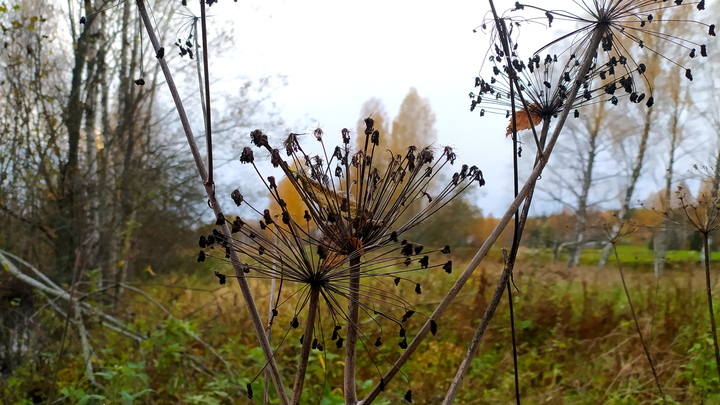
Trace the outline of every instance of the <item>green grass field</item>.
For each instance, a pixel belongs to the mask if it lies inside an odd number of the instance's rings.
[[[263,362],[236,283],[219,286],[209,270],[201,274],[149,278],[142,289],[169,310],[174,320],[140,294],[127,292],[116,313],[150,338],[141,344],[93,323],[91,334],[102,351],[94,355],[95,378],[105,389],[99,390],[86,379],[78,342],[70,338],[57,384],[69,403],[212,404],[261,403]],[[540,254],[524,254],[516,267],[514,301],[519,355],[520,391],[524,404],[648,404],[662,403],[638,338],[615,266],[600,270],[587,266],[572,270],[550,263]],[[710,337],[702,271],[696,266],[674,266],[659,280],[651,272],[625,269],[630,292],[657,367],[663,390],[676,403],[720,403],[720,390]],[[438,321],[438,335],[427,339],[376,403],[387,404],[403,403],[403,395],[410,388],[416,404],[439,404],[449,384],[496,286],[501,266],[494,254],[480,267],[445,316]],[[460,404],[514,404],[514,383],[507,299],[504,299],[482,342],[456,402]],[[50,317],[53,312],[38,307],[43,321],[53,326],[43,332],[48,344],[43,352],[0,384],[4,404],[30,403],[26,393],[47,385],[64,320]],[[341,404],[343,350],[325,338],[326,351],[312,351],[303,403]],[[360,348],[360,395],[368,391],[391,366],[390,360],[401,353],[395,330],[385,323],[383,353],[371,348],[378,326],[366,319],[366,348]],[[406,324],[409,339],[457,277],[459,270],[450,275],[431,271],[410,276],[423,285],[423,295],[405,294],[418,312]],[[299,348],[300,330],[289,328],[292,298],[275,322],[273,342],[287,381],[291,379]],[[627,246],[619,250],[624,265],[653,260],[649,252]],[[264,280],[253,280],[253,288],[260,308],[267,308],[268,286]],[[697,259],[697,252],[670,252],[667,258],[693,264]],[[244,397],[246,385],[253,381],[254,400]],[[586,251],[583,262],[592,261],[598,251]],[[212,346],[227,363],[227,368],[208,348]],[[200,344],[189,333],[197,334],[208,346]]]

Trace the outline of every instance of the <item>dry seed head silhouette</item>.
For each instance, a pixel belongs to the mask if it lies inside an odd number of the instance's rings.
[[[303,202],[303,210],[291,212],[285,200],[292,197],[279,188],[276,176],[263,176],[252,148],[244,147],[239,161],[253,167],[277,208],[263,209],[253,206],[237,188],[230,195],[236,204],[248,207],[258,217],[256,221],[236,217],[232,222],[232,239],[225,238],[217,231],[200,237],[198,259],[208,257],[227,262],[236,253],[243,263],[243,272],[247,278],[275,279],[280,287],[273,305],[270,327],[276,317],[288,320],[285,336],[305,323],[301,344],[317,352],[335,351],[344,347],[349,329],[356,326],[362,347],[384,356],[383,335],[400,337],[397,346],[404,349],[408,346],[406,326],[416,311],[412,303],[424,292],[421,284],[412,280],[413,273],[426,270],[445,277],[452,271],[452,262],[445,257],[451,252],[450,245],[427,250],[422,244],[400,239],[402,235],[432,216],[473,184],[484,185],[483,173],[475,166],[461,165],[452,175],[442,176],[441,172],[453,169],[457,157],[452,148],[441,148],[408,146],[403,155],[380,148],[381,134],[373,128],[373,120],[369,117],[357,151],[350,148],[350,130],[341,130],[341,145],[327,150],[323,133],[317,130],[309,134],[321,145],[322,153],[306,154],[300,141],[305,134],[290,134],[283,143],[283,149],[273,148],[267,135],[258,130],[251,132],[251,143],[268,154],[272,166],[281,171],[292,190]],[[349,303],[356,304],[365,321],[353,320],[347,310]],[[232,276],[216,272],[215,276],[221,283]],[[399,333],[387,335],[387,327],[399,329]],[[328,346],[324,341],[326,335],[336,344]],[[438,324],[433,321],[432,334],[438,333]]]

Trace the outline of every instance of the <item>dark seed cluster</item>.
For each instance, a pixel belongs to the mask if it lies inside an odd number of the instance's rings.
[[[650,46],[644,38],[652,38],[654,42],[666,41],[673,46],[686,49],[690,58],[707,57],[707,46],[692,39],[666,35],[658,30],[665,21],[674,21],[672,15],[680,7],[694,7],[698,10],[705,10],[704,2],[686,3],[680,1],[634,0],[606,1],[594,0],[577,2],[581,9],[579,12],[552,10],[516,2],[514,11],[540,12],[538,16],[508,17],[504,23],[507,28],[507,39],[510,45],[510,56],[503,51],[502,38],[498,38],[489,60],[492,64],[492,73],[489,78],[476,77],[475,82],[476,90],[470,93],[470,111],[479,110],[480,117],[490,113],[500,113],[510,118],[511,111],[510,82],[517,77],[516,92],[521,92],[527,101],[525,106],[516,100],[517,110],[527,109],[538,120],[554,118],[565,106],[570,88],[577,82],[581,85],[578,97],[571,100],[573,109],[591,102],[608,102],[616,106],[623,97],[633,103],[645,102],[647,107],[652,107],[655,101],[645,75],[648,68],[637,57],[658,57],[678,67],[686,79],[693,80],[693,72],[674,57],[660,54],[660,48]],[[544,46],[525,61],[518,55],[515,31],[524,24],[538,22],[551,26],[557,19],[575,24],[574,30]],[[683,23],[706,28],[708,35],[715,36],[714,24],[682,19]],[[591,71],[583,77],[576,77],[581,63],[586,58],[592,59]],[[590,37],[599,30],[603,33],[599,49],[589,49]],[[557,54],[548,54],[543,58],[540,53],[550,49],[558,50]],[[635,52],[627,43],[634,43],[640,52]],[[580,116],[576,109],[574,117]],[[498,33],[506,31],[495,29]]]
[[[346,129],[342,130],[341,146],[325,149],[322,130],[312,132],[324,151],[316,155],[307,154],[301,145],[302,134],[290,134],[279,149],[272,147],[267,136],[260,129],[250,133],[251,143],[262,150],[274,167],[280,168],[305,207],[298,212],[292,212],[284,200],[292,197],[283,193],[275,176],[260,177],[277,208],[259,209],[249,203],[238,188],[230,195],[235,204],[247,206],[257,214],[257,220],[216,216],[216,225],[228,224],[232,237],[228,239],[216,230],[199,238],[198,262],[209,256],[229,262],[232,255],[237,255],[246,277],[278,280],[281,286],[294,285],[298,304],[288,315],[290,329],[300,328],[304,308],[312,291],[319,292],[322,318],[315,321],[318,330],[329,325],[333,328],[328,335],[338,349],[343,347],[342,325],[348,322],[346,311],[348,301],[356,302],[361,312],[373,320],[360,337],[369,340],[367,347],[380,348],[383,342],[383,324],[389,322],[399,328],[399,348],[408,348],[407,327],[416,311],[411,303],[401,296],[410,289],[416,294],[423,294],[422,285],[408,277],[419,270],[451,274],[453,261],[442,258],[452,253],[449,245],[430,250],[422,244],[401,238],[406,232],[429,218],[473,184],[484,185],[483,173],[475,166],[462,165],[451,175],[441,175],[442,171],[453,169],[457,157],[452,148],[408,147],[403,151],[389,151],[381,147],[382,135],[374,126],[373,118],[367,118],[358,150],[351,150],[351,133]],[[239,161],[253,166],[260,173],[252,147],[244,147]],[[322,352],[326,347],[320,334],[314,334],[311,348]],[[352,298],[351,267],[360,281],[359,293]],[[282,313],[280,299],[274,303],[273,317]],[[229,276],[216,271],[215,275],[223,285]],[[431,321],[431,333],[437,334],[437,322]],[[406,220],[400,220],[406,212],[414,213]],[[410,391],[405,398],[412,401]],[[248,396],[253,393],[248,385]]]

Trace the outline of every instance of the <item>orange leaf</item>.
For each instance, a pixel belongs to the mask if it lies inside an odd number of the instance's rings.
[[[525,109],[520,110],[515,112],[516,124],[516,128],[517,132],[528,129],[530,129],[534,126],[536,126],[541,122],[543,118],[538,104],[530,104],[528,108],[532,122],[528,119],[528,115]],[[506,137],[513,133],[513,120],[510,116],[510,121],[507,128]]]

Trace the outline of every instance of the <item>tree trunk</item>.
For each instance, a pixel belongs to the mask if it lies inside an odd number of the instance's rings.
[[[617,233],[623,221],[627,219],[635,187],[643,169],[645,155],[651,128],[653,112],[652,108],[648,108],[645,115],[644,127],[642,132],[639,146],[634,165],[620,210],[617,216],[617,223],[613,226],[612,233]],[[603,268],[607,262],[612,250],[612,244],[606,244],[601,254],[598,267]]]
[[[84,221],[83,216],[83,205],[79,199],[79,192],[81,188],[79,172],[79,148],[81,127],[83,115],[83,102],[82,97],[87,58],[93,40],[90,35],[90,30],[95,19],[92,12],[91,0],[84,0],[84,8],[87,16],[83,31],[79,35],[74,50],[74,64],[72,72],[70,92],[63,120],[67,130],[68,142],[68,149],[65,163],[60,163],[60,197],[58,201],[58,214],[54,225],[56,230],[55,246],[57,258],[57,267],[59,280],[66,281],[70,280],[72,270],[76,260],[76,251],[80,246]]]
[[[574,232],[574,243],[571,247],[570,256],[567,265],[569,267],[574,267],[578,266],[583,248],[583,244],[585,239],[587,218],[587,209],[589,193],[593,182],[593,173],[595,160],[598,152],[598,140],[604,108],[601,105],[589,135],[588,143],[587,160],[583,172],[583,177],[576,210],[575,214],[576,218]]]
[[[679,107],[676,99],[674,112],[671,124],[671,140],[668,163],[665,178],[665,203],[667,206],[662,208],[669,208],[671,200],[671,196],[674,166],[676,153],[679,142],[679,133],[678,129],[679,115]],[[654,251],[655,249],[654,266],[655,274],[658,278],[664,275],[664,268],[668,237],[672,224],[668,217],[663,220],[663,228],[660,230],[661,236],[654,241]]]

